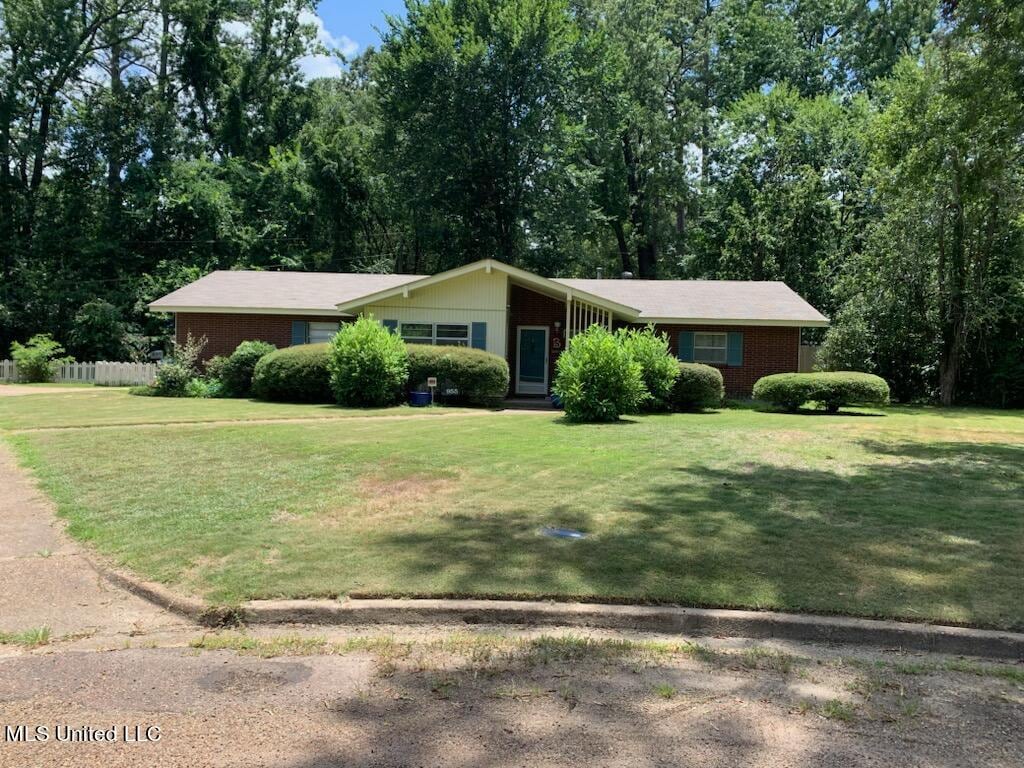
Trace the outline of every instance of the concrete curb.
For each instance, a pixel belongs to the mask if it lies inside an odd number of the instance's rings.
[[[674,607],[489,600],[380,599],[350,599],[342,601],[318,600],[251,601],[239,607],[244,622],[256,624],[303,623],[333,625],[358,624],[510,624],[532,626],[567,626],[670,633],[692,636],[727,636],[864,645],[1024,661],[1024,634],[947,626],[852,618],[736,610]]]
[[[143,599],[163,609],[206,626],[217,626],[226,623],[221,617],[226,613],[211,607],[198,598],[178,595],[159,583],[143,581],[126,572],[106,566],[94,559],[90,559],[91,564],[104,579],[114,586]]]
[[[265,600],[244,603],[236,609],[217,608],[195,598],[178,595],[159,583],[143,581],[128,573],[93,561],[94,566],[110,583],[163,608],[205,626],[216,627],[240,623],[261,625],[290,624],[344,625],[454,625],[501,624],[544,627],[576,627],[680,634],[687,636],[723,636],[860,645],[1024,661],[1024,633],[880,620],[756,611],[565,602],[440,599]]]

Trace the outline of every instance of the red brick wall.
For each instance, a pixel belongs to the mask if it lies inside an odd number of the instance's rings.
[[[564,329],[566,310],[564,301],[546,296],[516,285],[510,285],[510,300],[507,354],[511,377],[511,390],[514,395],[516,372],[516,359],[518,339],[517,327],[521,325],[547,326],[549,333],[548,381],[550,386],[554,378],[554,365],[562,348],[555,349],[553,343],[557,335],[559,341],[564,342]],[[561,326],[556,332],[555,325],[556,321]]]
[[[267,341],[280,348],[291,346],[291,325],[293,320],[337,322],[338,317],[304,317],[279,315],[210,313],[177,313],[176,318],[176,341],[179,345],[185,342],[189,333],[195,338],[206,336],[207,344],[202,353],[203,361],[217,355],[229,355],[242,341],[253,340]]]
[[[727,395],[749,397],[755,382],[763,376],[777,373],[794,372],[798,371],[800,329],[795,327],[657,325],[656,329],[668,335],[672,353],[678,356],[679,333],[684,331],[729,332],[743,332],[743,366],[715,365],[722,371]]]

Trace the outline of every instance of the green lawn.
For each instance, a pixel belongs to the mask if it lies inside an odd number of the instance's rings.
[[[21,429],[108,426],[211,421],[305,419],[326,419],[373,415],[388,416],[425,413],[408,407],[376,410],[355,410],[326,405],[308,405],[258,402],[253,400],[164,398],[130,396],[125,388],[92,387],[87,393],[79,389],[61,394],[46,385],[31,385],[40,388],[40,394],[0,397],[0,429],[15,430]],[[440,409],[431,409],[430,415],[441,413]]]
[[[142,574],[222,602],[263,597],[353,594],[549,596],[641,600],[889,616],[1024,629],[1024,413],[898,408],[838,416],[773,414],[747,410],[638,418],[615,425],[571,426],[552,414],[455,413],[446,418],[311,420],[306,423],[151,426],[6,434],[58,502],[73,534]],[[131,419],[146,422],[172,419],[323,417],[324,408],[217,401],[160,401],[111,393],[91,404],[87,396],[28,396],[0,401],[0,425],[25,427],[42,418],[51,426]],[[580,542],[541,536],[543,526],[571,527],[589,534]]]

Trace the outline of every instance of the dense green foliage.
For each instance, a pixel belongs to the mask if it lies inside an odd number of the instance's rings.
[[[635,413],[641,408],[649,396],[644,383],[641,364],[633,360],[621,337],[598,325],[594,325],[572,337],[564,352],[558,357],[553,391],[560,399],[568,420],[582,422],[605,422],[618,420],[622,414]]]
[[[197,339],[189,334],[185,343],[175,348],[173,357],[164,362],[158,367],[151,394],[163,397],[206,397],[208,390],[201,384],[192,384],[193,380],[201,379],[200,359],[207,342],[205,337]]]
[[[642,409],[649,412],[658,412],[670,410],[673,389],[679,374],[679,367],[676,359],[670,352],[668,338],[664,333],[656,333],[651,326],[643,329],[621,328],[617,333],[619,340],[632,360],[640,365],[642,379],[648,396],[642,404]]]
[[[723,377],[720,370],[712,366],[696,363],[678,362],[679,374],[672,392],[671,404],[676,411],[693,411],[720,406],[725,394]]]
[[[167,342],[170,324],[146,311],[146,302],[215,268],[433,272],[491,255],[550,276],[582,277],[631,271],[642,277],[783,280],[834,320],[822,364],[878,373],[891,382],[895,398],[1024,404],[1024,57],[1024,4],[1007,0],[832,0],[827,3],[757,0],[409,0],[406,14],[382,21],[383,43],[346,64],[338,77],[308,80],[300,66],[318,47],[314,0],[219,3],[212,0],[6,0],[0,7],[0,346],[47,331],[80,358],[133,358]]]
[[[889,403],[890,391],[888,384],[881,377],[871,374],[856,372],[831,372],[827,373],[801,373],[777,374],[764,377],[756,382],[753,391],[754,398],[793,411],[808,402],[819,402],[828,412],[834,413],[846,405],[885,405]]]
[[[61,365],[74,359],[64,355],[65,349],[48,334],[36,334],[24,345],[14,341],[10,348],[11,358],[16,364],[19,381],[34,383],[51,381]]]
[[[252,380],[252,391],[255,397],[269,401],[304,403],[330,403],[335,401],[330,382],[329,356],[331,347],[327,342],[285,348],[271,353],[260,359],[255,368]]]
[[[426,391],[425,386],[428,377],[436,377],[438,381],[437,399],[445,403],[462,403],[488,406],[497,404],[507,395],[509,384],[509,368],[506,360],[500,356],[480,350],[462,347],[446,346],[407,345],[409,367],[408,386],[410,390]],[[449,389],[457,390],[457,395],[446,394]]]
[[[223,391],[226,396],[233,397],[247,397],[251,394],[253,374],[255,368],[260,359],[277,349],[274,345],[261,341],[244,341],[235,349],[226,362],[220,365],[215,377],[207,366],[207,374],[212,378],[218,379],[223,386]]]
[[[360,316],[356,321],[344,324],[331,342],[328,363],[331,387],[337,404],[353,407],[378,407],[396,404],[404,395],[409,373],[409,365],[405,342],[401,338],[387,329],[371,316]]]

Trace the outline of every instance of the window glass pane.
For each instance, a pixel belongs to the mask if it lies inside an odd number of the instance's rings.
[[[431,324],[417,323],[401,323],[401,336],[407,340],[416,339],[424,339],[429,342],[432,338],[432,333],[433,329]]]
[[[694,361],[709,363],[727,363],[727,333],[694,333]]]
[[[469,333],[467,325],[445,324],[438,324],[436,327],[436,336],[439,338],[450,338],[454,339],[463,338],[468,338]]]
[[[694,362],[726,363],[726,349],[708,348],[700,348],[694,347]]]
[[[437,345],[453,346],[457,346],[464,347],[468,346],[468,341],[465,339],[451,339],[439,338],[435,341]]]
[[[694,346],[706,348],[726,348],[727,336],[723,333],[694,333]]]
[[[339,329],[339,323],[333,322],[310,322],[308,326],[308,333],[309,343],[318,343],[330,341]]]

